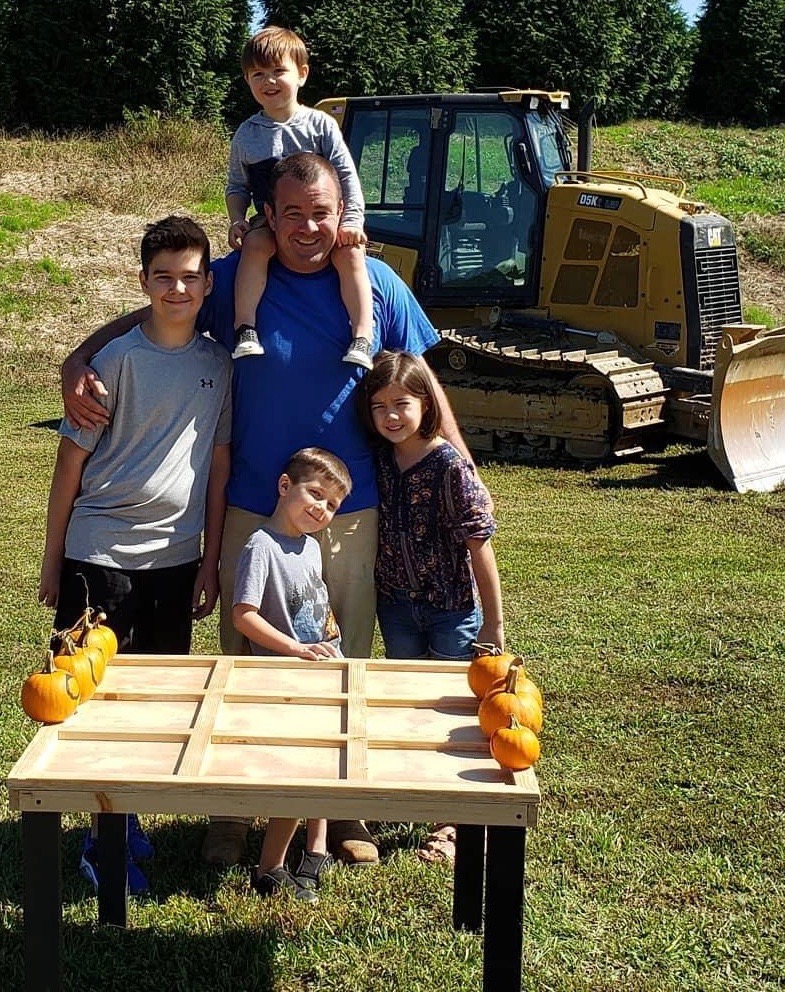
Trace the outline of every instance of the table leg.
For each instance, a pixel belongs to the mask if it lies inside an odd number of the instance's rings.
[[[487,832],[483,980],[483,992],[520,992],[526,829],[517,827],[489,826]]]
[[[127,927],[128,903],[126,854],[127,840],[127,814],[104,813],[98,815],[98,863],[99,867],[98,908],[99,923]]]
[[[482,825],[471,825],[459,824],[456,828],[456,850],[454,872],[453,923],[454,928],[478,932],[482,927],[482,910],[486,828]]]
[[[22,831],[24,882],[23,910],[24,916],[25,984],[26,992],[60,992],[62,985],[62,888],[60,832],[61,820],[59,812],[22,812]]]

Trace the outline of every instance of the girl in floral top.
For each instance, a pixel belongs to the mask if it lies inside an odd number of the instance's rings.
[[[364,380],[364,414],[367,422],[382,440],[378,460],[379,510],[379,544],[376,562],[377,614],[388,658],[434,658],[455,660],[471,658],[477,640],[503,646],[504,638],[499,577],[490,539],[496,529],[489,495],[474,473],[474,467],[439,434],[441,420],[430,371],[422,359],[406,352],[381,352]]]

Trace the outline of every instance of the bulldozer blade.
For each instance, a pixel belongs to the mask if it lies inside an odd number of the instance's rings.
[[[759,325],[731,325],[724,328],[715,363],[707,447],[710,457],[733,488],[738,491],[769,492],[785,482],[785,328],[769,330]]]

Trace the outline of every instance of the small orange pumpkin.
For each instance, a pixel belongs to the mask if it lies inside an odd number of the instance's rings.
[[[103,674],[106,664],[103,653],[97,648],[84,645],[76,646],[68,633],[62,637],[63,647],[59,653],[54,657],[54,663],[58,668],[68,671],[77,679],[81,701],[85,702],[93,695]]]
[[[85,645],[98,648],[102,651],[106,664],[116,655],[118,648],[117,638],[113,630],[103,622],[107,619],[106,613],[98,611],[93,622],[89,616],[86,620],[83,641]]]
[[[506,676],[510,664],[517,660],[515,656],[503,651],[493,644],[476,644],[473,658],[469,666],[467,674],[470,689],[478,699],[482,699],[495,681]]]
[[[510,666],[506,677],[495,682],[486,694],[478,709],[478,717],[481,728],[487,737],[491,736],[496,729],[507,726],[511,715],[515,715],[520,724],[527,727],[536,734],[540,732],[543,722],[541,695],[535,684],[525,676],[522,660],[517,658]]]
[[[29,676],[23,684],[21,692],[21,701],[24,711],[33,719],[46,724],[60,723],[75,711],[80,700],[79,686],[76,678],[70,672],[57,668],[54,664],[53,653],[49,651],[42,671]]]
[[[521,726],[513,714],[507,726],[495,730],[490,739],[490,753],[502,767],[517,771],[522,771],[536,763],[540,755],[540,746],[538,738],[529,728]]]

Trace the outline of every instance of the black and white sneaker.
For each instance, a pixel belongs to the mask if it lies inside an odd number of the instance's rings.
[[[250,325],[246,324],[242,324],[235,330],[235,347],[231,357],[236,360],[241,358],[264,355],[264,349],[259,341],[256,329]]]
[[[347,351],[341,361],[351,363],[362,367],[369,370],[373,367],[373,350],[371,342],[367,339],[358,337],[353,339]]]

